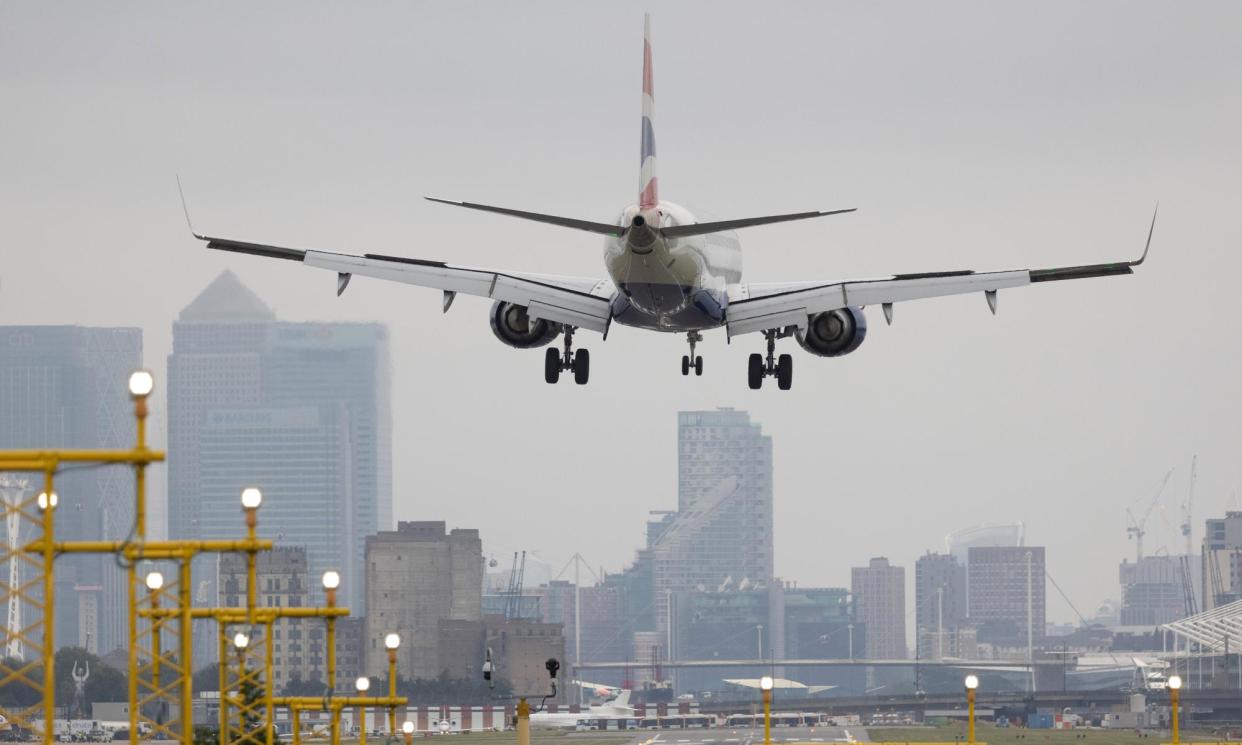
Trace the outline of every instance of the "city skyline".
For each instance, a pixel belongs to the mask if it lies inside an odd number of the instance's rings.
[[[859,202],[851,221],[758,229],[747,235],[747,273],[758,280],[812,267],[826,278],[934,268],[947,257],[978,268],[1128,257],[1142,244],[1153,201],[1163,200],[1147,273],[1096,287],[1061,287],[1041,296],[1002,293],[996,319],[978,297],[900,308],[891,329],[874,312],[867,344],[850,358],[801,363],[792,398],[739,391],[748,344],[704,341],[705,376],[684,381],[677,375],[682,339],[641,339],[618,328],[596,354],[591,390],[544,389],[528,357],[480,334],[487,307],[462,298],[442,317],[440,296],[356,280],[340,299],[330,278],[292,275],[266,261],[202,251],[186,233],[172,174],[182,172],[198,226],[321,247],[370,249],[505,267],[519,244],[540,270],[592,271],[599,247],[572,234],[433,210],[419,195],[444,193],[582,215],[603,214],[634,189],[629,180],[580,185],[583,172],[626,173],[633,156],[633,100],[600,92],[633,90],[634,38],[643,7],[551,5],[545,14],[495,8],[495,23],[480,24],[465,8],[430,6],[304,16],[284,57],[269,49],[289,13],[255,8],[241,25],[205,13],[120,5],[68,19],[39,8],[5,8],[3,59],[31,74],[14,77],[12,103],[25,113],[2,124],[8,141],[61,144],[14,149],[0,204],[15,247],[0,276],[0,316],[7,322],[142,326],[147,367],[158,371],[171,343],[171,320],[187,298],[228,267],[291,321],[383,321],[393,330],[395,518],[417,519],[432,501],[450,524],[479,524],[501,557],[531,541],[498,537],[558,535],[553,564],[580,550],[595,565],[622,568],[639,542],[648,509],[674,509],[675,410],[731,406],[749,411],[777,441],[774,572],[814,585],[845,586],[850,566],[880,552],[907,568],[943,535],[974,524],[1021,521],[1049,554],[1049,570],[1080,610],[1117,594],[1115,561],[1129,554],[1124,508],[1148,497],[1168,467],[1178,467],[1164,504],[1172,515],[1184,497],[1189,457],[1200,454],[1196,515],[1223,515],[1242,479],[1232,348],[1242,298],[1213,277],[1237,268],[1237,101],[1219,95],[1236,78],[1235,6],[1136,6],[1122,18],[1107,8],[1079,8],[1073,22],[1016,8],[948,15],[912,6],[898,25],[878,9],[787,6],[767,29],[737,6],[655,6],[662,111],[702,111],[715,125],[702,133],[691,115],[662,118],[662,194],[698,193],[720,215],[783,204]],[[1152,521],[1149,550],[1182,545],[1176,529]],[[729,51],[740,43],[756,46],[763,69],[751,69]],[[706,33],[731,43],[693,51],[678,42]],[[1051,619],[1076,620],[1057,592],[1048,593]],[[877,530],[897,513],[890,546],[875,546]],[[538,96],[516,95],[533,78],[549,82]],[[152,407],[160,418],[168,381],[159,379]],[[375,40],[337,56],[343,37]],[[58,278],[57,303],[44,295],[48,276]],[[590,46],[572,40],[581,28],[595,29]],[[743,168],[762,189],[729,178]]]

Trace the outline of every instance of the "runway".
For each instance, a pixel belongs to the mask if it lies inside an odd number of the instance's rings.
[[[684,729],[655,731],[647,730],[636,733],[633,745],[752,745],[763,742],[763,728],[707,728],[703,729]],[[823,726],[819,727],[781,727],[772,729],[772,741],[782,743],[836,743],[869,742],[865,729],[861,727],[844,727]]]

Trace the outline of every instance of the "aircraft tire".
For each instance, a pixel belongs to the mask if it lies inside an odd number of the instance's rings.
[[[777,368],[777,376],[778,386],[780,390],[790,390],[792,385],[792,356],[789,354],[783,354],[779,356]]]
[[[561,360],[558,350],[554,348],[548,348],[545,354],[545,381],[550,384],[556,384],[559,380],[561,369]]]
[[[688,376],[690,367],[690,361],[688,355],[684,355],[681,359],[681,369],[683,376]]]
[[[694,367],[696,376],[701,376],[703,371],[703,358],[699,356],[695,358]]]
[[[574,356],[573,369],[575,382],[579,385],[584,385],[588,382],[590,361],[589,350],[583,349],[579,349]]]
[[[762,354],[754,353],[749,356],[748,365],[748,384],[750,389],[757,390],[761,388],[762,383],[765,371]]]

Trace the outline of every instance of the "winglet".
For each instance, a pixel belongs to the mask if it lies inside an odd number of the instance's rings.
[[[176,179],[184,214],[189,230],[194,237],[201,240],[208,240],[207,237],[196,232],[193,226],[180,179],[179,174],[177,174]]]
[[[1158,211],[1159,202],[1157,202],[1154,210],[1148,237],[1142,254],[1138,260],[1132,263],[1133,266],[1141,265],[1147,257],[1154,232],[1154,227]]]

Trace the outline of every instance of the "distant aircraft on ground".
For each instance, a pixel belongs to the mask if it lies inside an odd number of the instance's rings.
[[[504,344],[521,349],[543,347],[563,336],[562,349],[548,348],[545,355],[545,381],[556,384],[563,371],[571,371],[577,384],[589,381],[589,350],[572,348],[576,331],[583,329],[607,335],[612,322],[648,330],[686,334],[690,352],[681,359],[682,375],[703,374],[703,359],[694,352],[703,332],[724,326],[728,339],[757,331],[766,339],[766,354],[752,353],[748,362],[748,387],[758,390],[766,376],[775,377],[781,390],[792,387],[792,355],[775,353],[776,340],[793,336],[808,353],[833,358],[857,350],[868,330],[863,306],[880,305],[886,321],[892,323],[893,303],[981,291],[995,314],[998,290],[1039,282],[1129,274],[1145,260],[1154,228],[1155,214],[1143,253],[1137,260],[1091,265],[985,272],[971,270],[900,274],[878,279],[765,283],[743,283],[740,244],[733,229],[852,212],[854,208],[804,212],[700,223],[682,206],[658,198],[650,21],[646,18],[643,55],[640,191],[637,203],[625,207],[614,224],[427,197],[433,201],[571,228],[606,236],[604,256],[608,279],[566,277],[450,265],[443,262],[377,254],[351,255],[239,241],[192,233],[210,248],[295,261],[337,273],[337,295],[343,293],[354,274],[443,290],[443,310],[447,312],[459,292],[494,299],[489,321],[493,332]]]
[[[530,715],[530,722],[532,727],[552,728],[575,728],[580,720],[587,719],[629,718],[636,716],[634,710],[629,703],[631,691],[621,689],[616,697],[601,705],[588,707],[588,709],[577,713],[561,712],[554,713],[548,712],[538,712]]]

